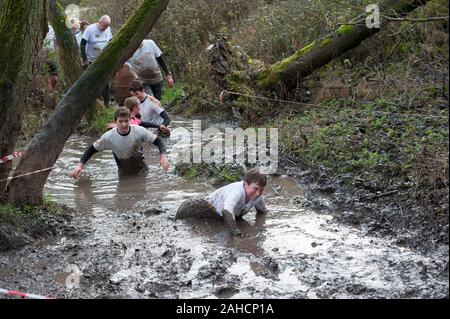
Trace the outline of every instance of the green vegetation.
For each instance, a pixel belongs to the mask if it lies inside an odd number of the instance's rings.
[[[173,88],[165,87],[164,89],[162,98],[161,103],[164,105],[171,105],[182,99],[186,94],[183,89],[183,87],[179,84],[175,84]]]
[[[204,166],[203,168],[201,167],[206,165],[202,164],[195,164],[179,163],[175,165],[175,171],[178,175],[182,176],[187,180],[191,182],[195,180],[196,178],[200,176],[202,170],[203,172],[204,170]]]
[[[89,127],[88,131],[91,133],[100,134],[102,134],[108,131],[107,124],[110,123],[114,122],[114,114],[116,110],[115,108],[100,108],[98,112],[93,118],[93,120]]]
[[[0,224],[9,224],[15,227],[18,227],[21,216],[22,213],[20,209],[10,204],[0,204]]]
[[[244,169],[241,167],[232,166],[228,165],[221,165],[216,168],[213,173],[213,177],[215,178],[217,182],[222,184],[226,184],[239,181],[242,180],[243,177],[245,173]]]
[[[15,230],[22,231],[26,230],[30,223],[41,226],[43,226],[48,219],[42,212],[43,211],[56,217],[63,217],[67,216],[63,207],[47,197],[46,197],[42,206],[34,206],[26,205],[21,207],[17,207],[10,204],[0,204],[0,225],[11,225]]]
[[[349,99],[323,101],[321,107],[304,113],[293,118],[280,118],[272,124],[280,126],[282,152],[289,157],[299,158],[312,166],[324,165],[335,170],[338,174],[349,173],[350,182],[361,175],[381,183],[400,182],[412,182],[415,187],[433,187],[447,184],[448,156],[449,147],[448,116],[448,108],[428,116],[414,113],[401,113],[385,100],[349,107]]]
[[[28,205],[17,207],[7,204],[0,204],[0,252],[19,248],[29,243],[31,239],[37,239],[57,234],[62,231],[68,230],[67,225],[67,221],[71,219],[69,209],[60,205],[46,197],[42,206],[32,206]]]
[[[213,164],[199,163],[201,164],[194,163],[192,164],[182,163],[175,166],[175,172],[189,181],[192,182],[196,181],[199,177],[209,178],[207,179],[213,178],[216,185],[222,185],[242,180],[245,173],[244,167],[238,165],[232,164]]]

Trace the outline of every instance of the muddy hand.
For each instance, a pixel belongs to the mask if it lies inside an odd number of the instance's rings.
[[[73,170],[71,173],[71,175],[73,178],[77,178],[79,176],[83,169],[83,166],[80,162]]]
[[[169,88],[173,88],[174,85],[174,81],[172,75],[168,75],[167,77],[167,81]]]
[[[169,167],[169,164],[167,159],[165,155],[161,155],[160,158],[160,165],[164,171],[168,171]]]
[[[170,131],[168,127],[164,125],[160,125],[159,129],[164,133],[169,133]]]

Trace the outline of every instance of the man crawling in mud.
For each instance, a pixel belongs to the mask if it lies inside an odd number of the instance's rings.
[[[119,107],[116,111],[114,117],[116,124],[115,128],[102,135],[100,139],[93,143],[83,154],[78,164],[71,173],[71,176],[75,178],[79,176],[88,160],[96,153],[106,150],[112,150],[119,172],[119,176],[128,175],[135,175],[147,171],[148,167],[145,161],[143,153],[143,144],[146,143],[157,145],[160,153],[160,165],[164,171],[168,170],[169,166],[166,154],[166,148],[164,142],[158,137],[143,127],[134,125],[130,125],[130,111],[125,107]]]
[[[260,173],[258,169],[251,169],[245,175],[243,181],[232,183],[221,188],[208,195],[203,196],[187,200],[180,206],[176,214],[176,219],[191,218],[189,217],[200,218],[223,218],[230,231],[233,236],[242,236],[242,233],[237,226],[236,220],[241,218],[251,210],[254,206],[258,214],[266,214],[267,210],[264,203],[262,195],[267,182],[267,177]]]

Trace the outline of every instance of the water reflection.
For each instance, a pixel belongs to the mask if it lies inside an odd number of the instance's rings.
[[[120,176],[118,181],[115,198],[114,196],[115,207],[117,211],[124,211],[130,209],[136,203],[144,200],[147,195],[146,180],[146,174],[142,174],[134,176]]]
[[[81,176],[74,184],[74,196],[75,206],[77,211],[86,215],[91,215],[92,211],[92,206],[95,202],[95,198],[94,194],[92,190],[92,180],[87,176]]]

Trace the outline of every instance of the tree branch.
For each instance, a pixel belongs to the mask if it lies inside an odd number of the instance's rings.
[[[449,20],[449,16],[434,17],[420,18],[421,19],[410,18],[404,17],[406,18],[390,17],[392,16],[380,15],[384,18],[389,21],[402,21],[419,22],[438,21],[443,21],[441,20],[447,21]]]

